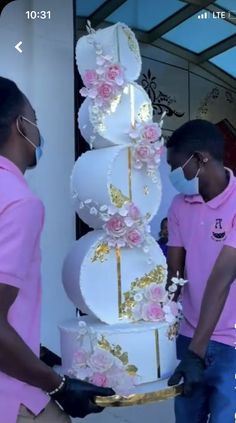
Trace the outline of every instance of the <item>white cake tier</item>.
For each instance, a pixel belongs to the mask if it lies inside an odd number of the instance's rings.
[[[153,283],[165,283],[166,279],[166,260],[157,242],[150,235],[149,240],[149,253],[145,254],[141,248],[123,248],[117,249],[109,247],[104,241],[105,232],[100,230],[90,232],[74,243],[72,248],[65,260],[63,268],[63,285],[68,296],[77,308],[84,312],[95,316],[102,321],[109,324],[131,321],[132,319],[125,310],[127,310],[127,302],[124,293],[131,292],[132,283],[140,283],[143,288]],[[135,306],[135,301],[131,304]],[[152,258],[151,263],[149,258]]]
[[[125,69],[125,76],[128,81],[133,81],[139,78],[141,70],[141,57],[138,43],[133,32],[123,23],[118,23],[107,28],[98,30],[93,35],[93,39],[96,43],[100,44],[103,50],[103,54],[112,56],[114,63],[120,63]],[[94,47],[91,42],[90,44],[91,36],[87,35],[79,38],[76,48],[76,60],[79,71],[82,77],[87,69],[96,69],[96,56]]]
[[[148,177],[145,169],[134,169],[132,162],[132,152],[130,147],[117,146],[98,150],[88,151],[78,158],[74,166],[71,177],[71,193],[75,210],[81,219],[92,228],[97,229],[102,228],[103,222],[100,215],[91,214],[89,207],[80,208],[81,201],[92,200],[91,207],[94,203],[98,207],[103,205],[121,207],[125,201],[132,201],[139,209],[142,215],[147,217],[148,222],[152,219],[157,212],[161,201],[161,185],[160,176],[158,170],[156,172],[156,182],[154,183],[149,175]]]
[[[89,144],[92,142],[94,148],[98,148],[109,147],[113,145],[126,145],[130,143],[130,139],[129,134],[131,130],[131,123],[135,121],[139,123],[142,122],[150,122],[152,119],[153,113],[151,101],[146,92],[140,85],[133,83],[128,86],[124,89],[123,93],[113,105],[109,114],[105,113],[100,117],[100,109],[97,110],[98,114],[93,114],[93,101],[87,97],[80,108],[78,118],[79,124],[79,128],[83,137]]]
[[[113,349],[118,346],[120,353],[127,353],[128,366],[134,366],[137,370],[137,384],[144,384],[154,382],[169,377],[177,365],[175,339],[169,339],[168,334],[168,325],[165,323],[141,323],[125,324],[107,325],[83,316],[81,319],[86,322],[88,327],[92,329],[93,336],[96,334],[101,341],[98,346],[109,351],[109,344]],[[82,350],[88,351],[91,355],[91,343],[89,339],[90,334],[81,335],[78,324],[78,319],[75,318],[60,324],[62,363],[62,368],[65,373],[69,373],[73,366],[73,358],[75,353]]]

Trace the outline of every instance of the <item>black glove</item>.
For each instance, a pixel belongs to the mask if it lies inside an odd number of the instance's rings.
[[[65,376],[65,382],[61,390],[56,393],[51,395],[52,398],[60,404],[66,413],[72,417],[78,417],[82,418],[91,413],[100,413],[103,409],[95,404],[93,399],[97,396],[111,396],[115,394],[113,390],[109,388],[98,387],[92,384],[77,379],[73,379]]]
[[[195,384],[202,383],[204,375],[204,371],[206,367],[204,359],[202,358],[192,351],[188,350],[187,354],[181,361],[168,381],[168,385],[170,386],[179,384],[182,377],[184,378],[184,395],[188,396],[192,395]]]

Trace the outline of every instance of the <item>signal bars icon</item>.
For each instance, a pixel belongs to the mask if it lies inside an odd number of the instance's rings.
[[[206,19],[210,16],[208,16],[208,12],[204,12],[204,13],[198,15],[197,18],[200,19]]]

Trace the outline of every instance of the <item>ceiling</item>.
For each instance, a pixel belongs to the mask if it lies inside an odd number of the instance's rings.
[[[77,29],[81,31],[85,29],[86,20],[90,20],[93,28],[103,27],[120,21],[125,23],[134,30],[139,41],[154,45],[198,65],[236,89],[236,0],[77,0]],[[200,19],[198,15],[203,15],[206,19]],[[225,18],[219,17],[225,11]]]

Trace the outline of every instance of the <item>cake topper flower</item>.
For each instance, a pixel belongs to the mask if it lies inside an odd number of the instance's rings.
[[[104,131],[104,119],[106,115],[112,113],[116,108],[127,82],[125,78],[125,68],[119,63],[114,61],[114,57],[105,53],[102,45],[96,41],[96,32],[91,28],[91,24],[88,20],[87,28],[89,35],[88,42],[94,47],[96,56],[96,69],[87,69],[82,76],[83,81],[85,85],[80,91],[80,94],[91,99],[91,104],[89,108],[89,117],[94,129],[94,133]],[[93,135],[90,141],[90,146],[92,149],[92,144],[94,139]]]

